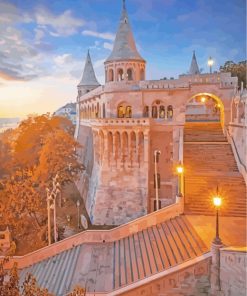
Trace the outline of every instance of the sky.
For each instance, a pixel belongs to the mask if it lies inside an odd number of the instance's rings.
[[[68,102],[75,102],[77,93],[77,85],[81,78],[87,52],[89,48],[97,77],[100,83],[104,84],[104,60],[110,55],[121,12],[122,0],[29,0],[12,1],[8,0],[0,0],[0,117],[22,117],[34,113],[40,114],[54,111]],[[236,62],[246,59],[245,36],[245,17],[246,13],[245,0],[125,0],[132,28],[138,49],[143,58],[147,61],[146,79],[159,79],[165,77],[175,77],[188,71],[190,64],[193,50],[195,50],[199,66],[204,72],[208,71],[207,60],[210,55],[215,60],[214,71],[227,60],[232,60]]]

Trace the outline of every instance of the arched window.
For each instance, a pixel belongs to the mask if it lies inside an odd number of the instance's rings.
[[[131,118],[132,116],[132,110],[131,106],[127,106],[126,109],[125,117],[127,118]]]
[[[124,118],[125,116],[125,107],[121,105],[118,107],[118,118]]]
[[[157,106],[152,106],[152,118],[157,118],[158,117]]]
[[[168,119],[172,119],[173,117],[173,109],[172,105],[169,105],[167,108],[167,117]]]
[[[148,118],[149,116],[149,106],[144,106],[143,117],[144,117]]]
[[[108,80],[110,81],[114,81],[114,74],[113,69],[110,69],[109,72]]]
[[[127,71],[127,77],[129,81],[133,80],[133,71],[130,67]]]
[[[124,78],[123,69],[118,69],[118,81],[120,81],[124,80]]]
[[[165,118],[165,108],[162,104],[159,108],[159,118]]]
[[[140,72],[140,79],[141,81],[145,79],[145,74],[144,69],[141,69]]]

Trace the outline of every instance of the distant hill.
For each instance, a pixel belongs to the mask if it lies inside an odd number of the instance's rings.
[[[10,128],[16,128],[20,121],[20,118],[14,117],[16,118],[0,118],[0,132],[2,132]]]

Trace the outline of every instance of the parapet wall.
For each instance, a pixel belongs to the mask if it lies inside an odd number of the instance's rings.
[[[247,282],[246,273],[246,267],[247,263],[246,248],[232,248],[230,247],[228,248],[221,249],[220,254],[220,271],[221,289],[225,295],[236,296],[247,296],[247,287],[246,280]]]

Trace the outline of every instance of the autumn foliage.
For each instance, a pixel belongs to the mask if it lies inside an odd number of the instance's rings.
[[[76,152],[79,145],[73,136],[74,127],[70,121],[66,118],[47,115],[31,116],[21,122],[18,128],[4,133],[0,135],[0,229],[8,226],[13,236],[17,239],[26,233],[30,232],[30,228],[38,234],[42,236],[42,229],[45,234],[47,215],[46,212],[46,188],[50,188],[53,178],[57,175],[61,187],[68,182],[74,182],[78,177],[79,172],[83,171],[83,167],[78,158]],[[43,239],[45,240],[45,235],[43,235]]]

